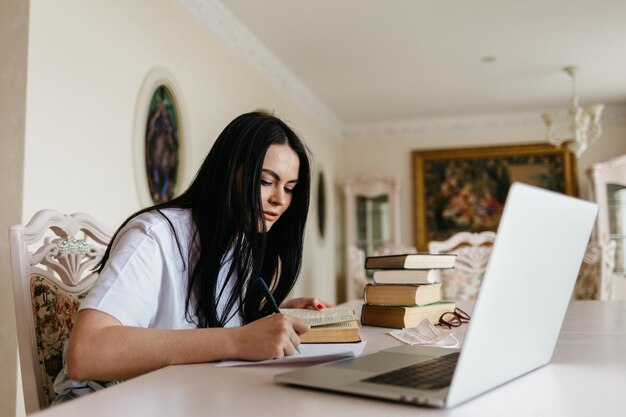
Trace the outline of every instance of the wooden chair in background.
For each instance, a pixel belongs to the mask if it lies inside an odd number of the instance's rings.
[[[348,249],[348,275],[352,281],[351,286],[352,292],[346,295],[348,300],[355,299],[362,299],[365,286],[370,283],[375,282],[369,277],[364,265],[366,257],[363,250],[351,245]],[[383,256],[399,254],[412,253],[417,252],[415,247],[400,245],[393,245],[388,245],[382,246],[374,250],[371,256]]]
[[[581,266],[573,293],[572,298],[577,300],[596,299],[609,300],[611,292],[610,286],[615,265],[616,244],[615,240],[611,240],[603,246],[593,241],[588,244]],[[607,287],[602,288],[603,285]]]
[[[369,282],[366,271],[364,267],[365,259],[365,254],[363,250],[355,246],[348,246],[347,265],[347,273],[346,277],[351,280],[350,285],[347,285],[346,291],[350,291],[345,294],[347,300],[358,299],[362,297],[364,288]]]
[[[69,335],[75,315],[81,302],[97,278],[97,273],[92,270],[101,259],[111,236],[110,232],[97,223],[91,216],[83,213],[65,215],[53,210],[42,210],[35,214],[27,225],[15,225],[10,228],[10,244],[17,326],[18,348],[20,359],[26,414],[48,407],[56,396],[52,388],[54,379],[62,368],[62,353],[64,344]]]
[[[460,232],[443,241],[431,241],[428,245],[429,252],[436,253],[456,253],[457,257],[454,269],[436,270],[439,280],[443,282],[442,293],[444,299],[457,300],[474,300],[478,293],[496,235],[494,232],[487,231],[479,233]]]

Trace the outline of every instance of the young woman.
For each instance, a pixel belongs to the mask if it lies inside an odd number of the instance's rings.
[[[176,199],[139,211],[125,221],[115,234],[101,261],[99,278],[82,304],[71,335],[67,355],[67,371],[72,380],[122,380],[172,364],[206,362],[228,359],[261,360],[292,355],[300,341],[299,336],[310,329],[304,321],[273,313],[256,282],[258,277],[264,278],[281,307],[323,309],[327,303],[313,298],[300,298],[284,301],[294,285],[301,266],[305,225],[309,203],[310,167],[306,147],[286,124],[274,116],[259,111],[238,116],[221,133],[188,189]]]

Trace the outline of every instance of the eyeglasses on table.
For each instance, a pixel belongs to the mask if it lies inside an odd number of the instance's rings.
[[[453,311],[444,313],[440,316],[439,320],[438,325],[446,327],[449,329],[460,326],[464,323],[468,323],[471,319],[470,315],[461,309],[457,307]]]

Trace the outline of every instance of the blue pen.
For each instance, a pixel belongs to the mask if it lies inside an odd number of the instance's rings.
[[[280,314],[280,310],[273,296],[263,278],[259,276],[257,279],[257,283],[261,290],[267,302],[272,309],[275,314]],[[300,353],[299,347],[295,347],[296,351]]]
[[[280,312],[279,308],[274,298],[267,285],[262,277],[258,277],[257,279],[257,283],[261,290],[267,302],[273,311],[275,313],[279,314]]]

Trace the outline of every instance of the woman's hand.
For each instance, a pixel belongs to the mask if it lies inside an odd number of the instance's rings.
[[[322,310],[329,307],[334,307],[334,305],[330,303],[324,301],[317,298],[301,297],[284,301],[280,306],[280,308],[295,308],[317,310]]]
[[[261,360],[275,359],[292,355],[296,352],[296,348],[300,343],[300,335],[309,331],[310,327],[306,321],[293,317],[282,314],[273,314],[236,329],[231,329],[236,332],[234,358],[239,359],[256,361]]]

